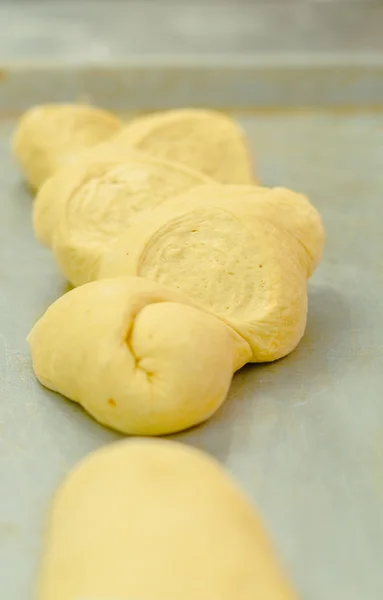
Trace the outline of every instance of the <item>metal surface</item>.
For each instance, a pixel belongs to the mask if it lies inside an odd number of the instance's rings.
[[[37,0],[1,0],[0,5],[0,56],[3,60],[26,59],[34,60],[49,57],[61,62],[110,61],[118,59],[133,59],[138,55],[157,54],[189,55],[219,53],[239,54],[244,53],[302,52],[320,55],[324,52],[361,53],[383,52],[383,5],[381,0],[147,0],[71,0],[67,1]]]
[[[247,367],[235,376],[227,403],[207,424],[175,437],[204,449],[219,458],[234,474],[263,513],[280,553],[303,600],[382,600],[383,588],[381,569],[383,550],[383,251],[382,230],[383,208],[383,112],[376,110],[325,111],[313,110],[298,111],[256,110],[235,114],[244,125],[256,156],[257,168],[265,184],[282,184],[307,193],[323,214],[328,237],[324,260],[309,285],[310,305],[307,332],[296,352],[272,365]],[[71,466],[91,450],[119,437],[98,425],[77,406],[40,387],[34,378],[25,337],[36,319],[66,288],[50,254],[34,241],[31,225],[31,200],[9,155],[9,138],[15,121],[9,115],[15,108],[8,90],[0,99],[2,114],[0,125],[0,589],[2,598],[29,600],[40,547],[43,521],[51,493]],[[176,102],[172,86],[161,85],[159,77],[151,82],[160,106]],[[118,105],[139,108],[129,96],[124,96],[122,83]],[[367,92],[383,86],[379,79],[366,91],[365,106],[374,104]],[[49,96],[54,86],[48,78],[39,94]],[[22,103],[28,104],[28,79],[24,82]],[[68,96],[64,85],[53,93]],[[220,93],[230,92],[223,78]],[[87,93],[87,80],[81,80],[81,90]],[[285,75],[287,89],[292,84]]]
[[[91,65],[86,63],[74,66],[46,61],[32,68],[27,62],[0,65],[0,111],[4,113],[21,111],[36,103],[86,101],[119,110],[133,109],[152,110],[190,105],[228,109],[252,110],[254,106],[269,108],[298,108],[302,107],[319,108],[348,107],[361,108],[381,106],[383,101],[383,56],[370,55],[366,56],[330,54],[315,57],[297,54],[285,56],[279,55],[260,57],[250,55],[232,56],[228,55],[177,57],[172,56],[148,57],[139,56],[128,63],[118,62],[108,65]]]

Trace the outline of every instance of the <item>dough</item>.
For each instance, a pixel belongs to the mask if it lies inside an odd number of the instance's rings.
[[[99,422],[126,434],[159,435],[179,431],[205,421],[218,409],[226,397],[234,371],[243,366],[249,359],[251,354],[247,343],[219,319],[196,308],[174,291],[158,284],[138,278],[127,277],[93,282],[68,292],[51,306],[32,330],[29,336],[34,371],[39,381],[45,386],[79,403]]]
[[[110,243],[136,219],[141,212],[155,207],[167,199],[191,188],[210,181],[207,177],[186,167],[148,157],[132,156],[129,160],[112,164],[108,161],[88,163],[83,170],[74,166],[76,173],[71,180],[77,182],[62,189],[67,198],[59,197],[59,216],[53,225],[49,213],[43,213],[41,206],[49,206],[49,200],[39,202],[34,221],[36,229],[40,230],[43,238],[50,227],[54,227],[53,250],[63,272],[70,282],[77,286],[95,279],[98,271],[100,257]]]
[[[53,104],[34,107],[25,112],[22,116],[15,131],[12,144],[13,153],[20,166],[29,185],[34,189],[38,189],[47,178],[76,154],[109,138],[119,130],[121,126],[120,120],[109,112],[91,106],[64,104]]]
[[[282,357],[295,348],[304,332],[307,311],[306,278],[318,261],[323,246],[323,229],[319,215],[305,198],[288,190],[209,185],[197,188],[141,216],[130,229],[119,238],[102,257],[98,277],[114,277],[124,275],[135,275],[172,286],[224,320],[249,342],[252,348],[254,362],[272,361]]]
[[[69,197],[91,177],[92,173],[96,173],[110,165],[125,163],[131,158],[136,158],[141,155],[132,149],[125,149],[104,143],[96,146],[76,156],[76,159],[58,170],[46,180],[37,193],[33,206],[33,228],[37,240],[45,246],[52,248],[53,238],[60,216],[62,208]]]
[[[153,115],[136,118],[129,124],[114,138],[113,144],[125,146],[129,145],[134,147],[138,150],[152,155],[156,157],[183,163],[196,170],[204,173],[215,180],[224,183],[250,184],[256,182],[252,172],[251,159],[246,144],[245,136],[237,124],[231,119],[220,112],[198,109],[181,109],[157,113]]]
[[[275,557],[261,520],[248,501],[218,463],[203,453],[179,443],[162,440],[137,440],[114,443],[86,457],[69,475],[55,496],[45,543],[45,550],[38,588],[38,600],[292,600],[296,599]]]

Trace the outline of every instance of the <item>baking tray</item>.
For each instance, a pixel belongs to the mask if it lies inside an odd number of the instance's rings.
[[[383,110],[383,64],[376,59],[361,65],[357,60],[277,61],[211,59],[198,62],[153,62],[108,66],[4,65],[0,87],[0,584],[0,597],[15,600],[30,600],[40,548],[43,523],[51,494],[68,470],[86,453],[120,437],[100,426],[75,405],[42,388],[34,378],[25,336],[47,306],[66,290],[66,284],[57,270],[50,253],[35,243],[31,226],[31,200],[9,155],[9,142],[18,112],[37,102],[86,100],[119,110],[134,111],[185,105],[204,105],[228,108],[245,127],[263,183],[270,185],[282,184],[308,194],[323,215],[328,237],[324,260],[309,285],[310,304],[307,331],[296,352],[274,364],[246,367],[235,376],[228,400],[215,417],[202,426],[174,437],[214,454],[234,474],[262,512],[277,547],[303,600],[381,600],[383,593],[383,361]]]

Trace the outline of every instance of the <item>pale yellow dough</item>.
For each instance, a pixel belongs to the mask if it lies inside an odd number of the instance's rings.
[[[108,161],[87,164],[81,172],[74,167],[80,175],[77,179],[77,185],[61,202],[52,242],[54,254],[63,272],[70,282],[77,286],[95,279],[99,268],[99,259],[108,246],[112,242],[137,219],[141,212],[149,211],[171,197],[209,181],[206,176],[179,165],[144,156],[132,157],[129,160],[112,164]],[[53,213],[46,213],[48,220]]]
[[[208,419],[224,401],[234,372],[247,362],[273,361],[293,351],[304,333],[307,310],[306,281],[320,261],[325,234],[320,217],[305,197],[283,188],[269,189],[255,186],[249,157],[241,131],[231,119],[213,111],[179,110],[137,118],[123,130],[119,121],[109,113],[88,107],[60,105],[33,108],[23,116],[14,138],[14,151],[31,185],[40,188],[34,207],[33,222],[36,238],[52,249],[62,271],[71,283],[78,286],[99,280],[70,292],[51,306],[29,336],[35,373],[42,384],[81,404],[97,421],[127,434],[158,435],[179,431]]]
[[[38,241],[45,246],[52,248],[53,239],[62,210],[67,200],[93,178],[94,182],[108,167],[127,163],[129,159],[140,158],[140,154],[132,149],[124,149],[105,143],[96,146],[76,156],[76,159],[58,170],[46,180],[37,193],[33,206],[33,227],[35,235]]]
[[[250,184],[255,182],[255,177],[252,171],[251,159],[244,134],[238,125],[231,119],[222,113],[213,110],[191,109],[180,109],[156,113],[152,115],[136,118],[121,131],[113,140],[113,145],[132,146],[138,150],[159,158],[182,163],[196,170],[204,173],[215,180],[224,183]]]
[[[126,434],[159,435],[179,431],[202,422],[210,417],[220,406],[226,397],[234,371],[241,367],[249,360],[251,353],[247,343],[230,328],[217,318],[191,305],[188,301],[171,289],[143,279],[128,277],[97,281],[70,291],[52,305],[34,327],[29,336],[34,371],[40,382],[45,386],[79,403],[99,422]]]
[[[35,106],[23,114],[14,133],[12,144],[13,153],[20,166],[27,181],[33,189],[38,189],[56,170],[70,161],[78,154],[89,148],[110,138],[121,128],[121,121],[111,113],[94,107],[84,105],[58,104]]]
[[[276,558],[261,520],[249,502],[217,462],[201,452],[178,443],[162,440],[138,440],[114,443],[88,456],[72,471],[56,494],[50,516],[38,589],[37,600],[297,600]]]
[[[259,362],[275,360],[287,354],[296,347],[304,331],[307,311],[306,278],[312,271],[321,256],[324,235],[322,224],[318,214],[305,198],[288,190],[248,187],[210,185],[196,188],[144,215],[106,251],[101,260],[98,278],[126,275],[136,275],[174,287],[224,320],[249,342],[253,352],[252,361]]]

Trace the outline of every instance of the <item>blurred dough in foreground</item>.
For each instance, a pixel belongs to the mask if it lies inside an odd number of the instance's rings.
[[[204,453],[181,444],[163,440],[141,440],[114,443],[88,456],[72,471],[56,494],[51,512],[38,588],[38,600],[102,600],[264,600],[297,600],[277,561],[260,518],[248,501],[218,463]]]

